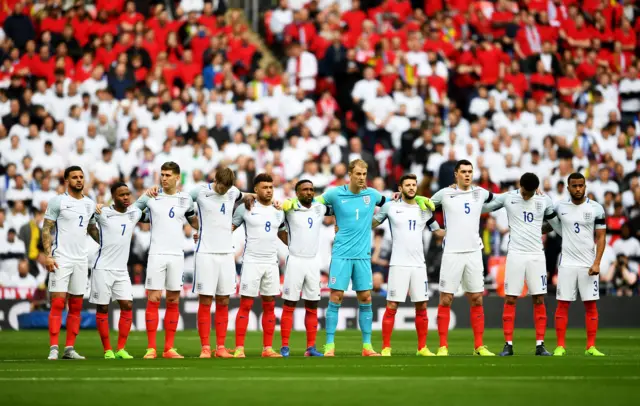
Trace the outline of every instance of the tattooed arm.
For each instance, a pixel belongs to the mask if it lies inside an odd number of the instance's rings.
[[[95,222],[94,223],[90,223],[87,228],[87,232],[96,243],[100,244],[100,235],[99,231]]]
[[[45,219],[44,222],[41,235],[45,254],[46,255],[45,266],[49,272],[53,272],[59,267],[55,260],[52,256],[52,231],[55,226],[55,222],[49,219]]]

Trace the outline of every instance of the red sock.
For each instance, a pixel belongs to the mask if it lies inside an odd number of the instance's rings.
[[[471,320],[472,328],[474,335],[474,348],[477,348],[483,345],[484,321],[484,313],[483,306],[471,306]]]
[[[289,340],[291,332],[293,325],[293,316],[295,309],[295,307],[284,305],[282,314],[281,319],[281,331],[282,347],[289,346]]]
[[[386,307],[382,322],[382,331],[383,343],[382,348],[387,348],[391,346],[390,343],[395,320],[395,316],[397,312],[397,309],[393,309]]]
[[[214,319],[215,326],[216,332],[216,341],[218,347],[224,348],[225,344],[228,325],[228,305],[216,305],[216,309]]]
[[[545,334],[546,330],[547,320],[546,307],[544,303],[539,304],[534,304],[534,322],[536,334],[536,340],[544,341]]]
[[[505,302],[503,309],[503,317],[502,315],[504,337],[506,342],[513,342],[513,336],[515,320],[515,314],[516,308],[515,304],[509,304]]]
[[[108,313],[103,313],[97,312],[96,317],[97,329],[105,352],[112,349],[110,342],[109,335],[109,328]]]
[[[65,299],[60,297],[51,299],[51,307],[49,315],[49,326],[50,346],[58,345],[59,333],[61,328],[62,320],[62,315],[65,305]]]
[[[160,302],[155,302],[148,300],[145,315],[146,325],[146,329],[148,341],[148,348],[157,349],[156,338],[159,321],[159,310]]]
[[[253,303],[253,299],[242,297],[240,303],[240,307],[237,314],[236,319],[236,328],[235,332],[236,344],[237,347],[244,347],[244,345],[249,319],[249,317]]]
[[[120,313],[120,317],[118,325],[118,340],[117,349],[119,350],[124,349],[129,335],[132,324],[132,310],[122,310]]]
[[[83,304],[83,297],[70,297],[68,303],[69,301],[69,309],[67,317],[66,328],[67,328],[66,345],[68,347],[74,346],[76,338],[79,333],[81,317],[81,313]]]
[[[177,302],[167,302],[166,306],[166,310],[164,319],[165,339],[165,344],[164,351],[168,351],[174,347],[174,341],[178,323],[179,319],[179,306]]]
[[[428,328],[428,318],[426,309],[416,310],[415,322],[416,330],[418,338],[418,350],[422,349],[422,348],[426,347],[427,336]]]
[[[211,315],[210,311],[211,309],[211,305],[205,305],[200,303],[198,308],[197,317],[197,326],[200,339],[201,343],[201,346],[210,346]]]
[[[305,308],[306,312],[305,313],[305,324],[307,343],[307,349],[316,345],[316,339],[318,327],[317,309]]]
[[[565,340],[568,321],[568,311],[570,302],[566,301],[560,301],[560,299],[557,303],[557,307],[555,315],[555,326],[558,346],[565,347]]]
[[[263,313],[262,317],[263,339],[263,347],[271,347],[273,343],[273,339],[275,328],[275,301],[265,302],[264,299],[262,303]]]
[[[585,321],[587,337],[587,341],[586,348],[588,349],[593,346],[595,346],[596,337],[598,326],[598,311],[596,301],[584,301],[585,311]]]
[[[440,347],[448,347],[448,333],[450,318],[450,307],[439,305],[437,315],[437,325],[439,336],[440,343]]]

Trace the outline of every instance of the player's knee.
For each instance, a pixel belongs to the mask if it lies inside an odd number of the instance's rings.
[[[244,311],[250,311],[253,305],[253,298],[249,297],[244,297],[244,295],[241,299],[240,304],[240,309]]]
[[[295,308],[297,302],[293,301],[291,301],[285,300],[284,302],[284,306],[291,307]]]
[[[340,291],[334,291],[331,291],[330,297],[330,301],[337,304],[341,304],[343,298],[344,292]]]
[[[426,310],[427,308],[427,303],[426,301],[424,302],[419,302],[415,303],[415,309],[418,310]],[[397,304],[396,305],[397,307]]]
[[[98,312],[96,313],[108,313],[108,305],[97,305],[96,311]]]
[[[318,301],[305,301],[305,308],[310,309],[317,309],[318,307]]]
[[[533,303],[537,305],[544,304],[544,295],[537,295],[533,296]],[[515,302],[515,297],[514,299],[514,304]]]
[[[221,306],[228,306],[229,302],[229,296],[216,296],[216,305]]]
[[[357,294],[358,302],[362,304],[367,304],[371,303],[371,295],[370,291],[363,291],[361,292],[357,292]]]
[[[200,295],[199,298],[199,304],[206,306],[211,306],[213,302],[213,298],[212,296]]]
[[[453,295],[451,294],[445,293],[441,293],[440,296],[439,304],[440,306],[449,307],[452,305],[453,299]]]
[[[275,301],[275,297],[273,296],[261,296],[262,301],[265,302],[271,302]]]
[[[394,310],[396,310],[398,307],[398,303],[396,302],[391,301],[387,301],[387,308]]]
[[[506,296],[505,299],[505,303],[511,305],[515,305],[517,300],[517,297],[515,296]],[[534,296],[534,300],[535,302],[535,298]]]
[[[162,294],[162,292],[160,291],[149,291],[148,294],[148,300],[154,302],[160,302]]]
[[[121,311],[131,311],[133,307],[133,302],[131,301],[125,300],[127,301],[120,301],[119,303]]]
[[[167,291],[166,294],[166,302],[169,303],[178,303],[179,301],[180,295],[179,297],[180,293],[179,291]]]
[[[474,293],[469,295],[469,301],[471,306],[482,306],[483,302],[483,298],[481,293]]]

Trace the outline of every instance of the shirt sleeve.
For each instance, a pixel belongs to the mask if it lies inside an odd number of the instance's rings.
[[[191,217],[195,215],[195,209],[194,200],[192,199],[188,199],[188,207],[186,213],[185,211],[185,216],[187,217]]]
[[[545,220],[549,220],[555,218],[557,215],[552,201],[550,197],[545,195],[545,203],[546,207],[545,209],[544,218]]]
[[[244,223],[244,215],[246,211],[246,209],[244,205],[240,205],[235,211],[233,214],[233,217],[232,222],[234,226],[238,227]]]
[[[198,187],[191,190],[190,190],[189,194],[193,202],[196,202],[201,189],[202,188]]]
[[[335,214],[334,210],[333,210],[332,206],[324,205],[326,210],[325,211],[325,216],[334,216]]]
[[[316,198],[317,201],[323,204],[328,205],[333,205],[334,203],[335,196],[335,192],[337,188],[333,188],[326,191],[320,196]]]
[[[485,189],[483,189],[487,195],[484,201],[484,203],[488,203],[492,202],[494,198],[494,194],[492,192]]]
[[[389,211],[391,206],[390,202],[388,203],[383,205],[381,209],[379,210],[377,214],[374,215],[374,220],[381,224],[387,219]]]
[[[493,195],[492,201],[483,203],[482,213],[487,213],[495,211],[503,207],[506,201],[507,193],[497,195]],[[487,192],[490,193],[492,192]]]
[[[444,194],[444,189],[442,189],[437,192],[431,197],[431,201],[434,203],[435,207],[441,206],[442,205],[442,201]]]
[[[431,232],[436,231],[440,229],[440,227],[433,214],[429,213],[429,218],[426,223],[426,226]]]
[[[595,219],[594,221],[596,230],[606,230],[606,216],[603,208],[599,203],[595,203]]]
[[[58,217],[60,212],[61,198],[60,196],[55,196],[55,197],[51,199],[48,203],[47,209],[45,213],[45,219],[53,221],[56,221]]]
[[[237,203],[241,201],[243,197],[243,194],[237,187],[233,186],[232,187],[233,192],[236,194],[235,202]]]
[[[375,204],[380,207],[382,207],[384,204],[386,200],[386,199],[381,193],[374,189],[372,189],[373,191],[373,195],[375,200]]]
[[[139,208],[141,210],[145,210],[143,209],[147,208],[148,201],[150,200],[150,197],[145,194],[144,194],[134,203],[135,207]]]

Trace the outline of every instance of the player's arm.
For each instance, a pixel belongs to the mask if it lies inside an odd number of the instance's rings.
[[[605,248],[606,244],[606,222],[604,210],[601,206],[598,205],[596,216],[594,222],[595,232],[596,252],[596,256],[593,264],[589,270],[589,275],[598,275],[600,271],[600,265]]]
[[[286,227],[283,225],[282,225],[279,230],[277,236],[278,234],[278,238],[286,245],[288,245],[288,233]]]
[[[56,226],[56,221],[59,215],[60,209],[60,197],[58,195],[49,201],[45,215],[42,230],[42,239],[44,252],[46,256],[45,266],[49,272],[54,272],[58,267],[58,265],[52,256],[53,231]]]
[[[245,206],[241,204],[233,214],[232,223],[232,231],[234,231],[244,223],[244,216],[247,210]]]
[[[440,237],[445,237],[446,233],[444,229],[441,229],[438,223],[433,215],[431,215],[431,216],[427,221],[425,226],[435,235],[439,236]]]
[[[87,227],[87,232],[95,242],[99,244],[101,243],[100,234],[99,230],[98,229],[95,217],[93,215]]]
[[[442,206],[442,202],[444,194],[443,189],[441,189],[432,196],[431,199],[430,199],[434,206],[434,210],[431,211],[434,211],[435,209],[436,208]]]
[[[495,195],[491,194],[491,201],[484,203],[482,207],[482,213],[489,213],[503,208],[506,201],[507,195],[506,193]]]
[[[376,228],[377,227],[385,221],[388,217],[389,210],[391,205],[388,203],[383,206],[379,212],[373,216],[372,223],[372,229]]]
[[[151,199],[148,195],[144,194],[141,196],[134,202],[134,206],[141,210],[143,210],[147,208],[147,204],[150,199]]]

